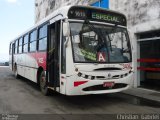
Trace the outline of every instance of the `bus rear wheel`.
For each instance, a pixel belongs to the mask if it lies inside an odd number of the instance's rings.
[[[46,96],[47,96],[51,93],[50,92],[47,85],[46,75],[44,71],[43,70],[40,74],[39,80],[41,92]]]
[[[14,75],[17,80],[19,77],[17,69],[17,65],[15,65],[14,68]]]

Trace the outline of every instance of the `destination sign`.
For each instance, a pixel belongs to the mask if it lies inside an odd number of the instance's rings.
[[[102,9],[92,8],[81,7],[75,6],[76,7],[71,7],[68,13],[68,18],[71,19],[87,20],[97,21],[102,22],[112,23],[113,24],[126,26],[127,22],[126,24],[126,17],[122,14],[115,12],[107,10]]]
[[[122,19],[120,17],[107,14],[95,13],[93,11],[92,15],[92,19],[103,20],[105,21],[116,22],[118,23],[122,21],[119,21]]]

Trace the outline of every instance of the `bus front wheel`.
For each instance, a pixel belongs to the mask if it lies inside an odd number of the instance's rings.
[[[39,76],[40,79],[39,80],[41,92],[46,96],[49,95],[49,90],[47,84],[46,75],[44,71],[43,70],[40,74],[40,78]]]

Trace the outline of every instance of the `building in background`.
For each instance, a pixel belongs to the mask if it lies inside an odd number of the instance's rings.
[[[127,16],[128,22],[128,26],[130,33],[134,49],[134,51],[135,69],[137,70],[135,73],[135,82],[134,86],[140,86],[152,88],[159,88],[160,82],[160,1],[158,0],[110,0],[110,9],[116,10],[121,12],[125,14]]]
[[[109,0],[35,0],[35,9],[36,15],[35,22],[37,22],[43,18],[44,18],[54,11],[55,10],[63,6],[70,5],[89,5],[101,7],[106,8],[110,7],[109,6]]]
[[[35,0],[35,9],[36,15],[35,22],[37,22],[44,18],[52,12],[58,8],[63,6],[70,5],[88,5],[100,7],[117,11],[121,12],[125,14],[128,20],[128,27],[130,32],[130,36],[132,41],[134,56],[133,54],[133,59],[135,63],[134,67],[136,71],[135,72],[134,83],[134,87],[141,86],[152,88],[157,88],[160,83],[160,1],[158,0]]]

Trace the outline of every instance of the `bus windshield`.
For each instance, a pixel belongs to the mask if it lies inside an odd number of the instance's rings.
[[[86,23],[71,22],[70,25],[71,32],[71,36],[73,52],[73,57],[75,62],[78,63],[82,63],[80,62],[87,63],[124,63],[131,62],[131,50],[129,38],[127,32],[128,31],[124,28],[117,27],[113,26],[102,25],[98,24]]]

